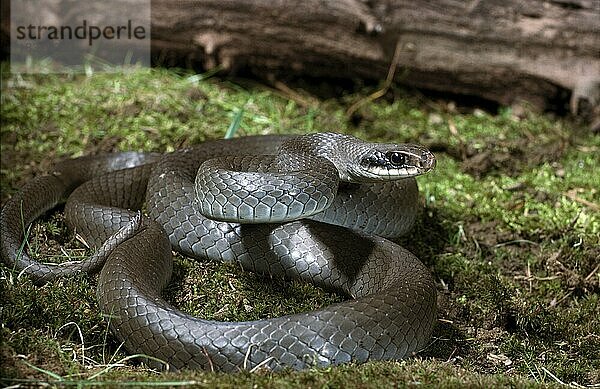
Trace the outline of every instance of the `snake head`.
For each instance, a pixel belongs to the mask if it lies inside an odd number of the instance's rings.
[[[335,133],[316,133],[296,137],[289,143],[284,144],[281,150],[291,153],[307,153],[327,159],[334,165],[338,172],[340,180],[348,182],[361,183],[389,181],[412,177],[423,174],[433,169],[436,164],[435,156],[428,150],[420,145],[410,144],[376,143],[367,142],[350,135]]]
[[[347,172],[354,180],[362,182],[369,181],[386,181],[400,179],[417,176],[425,173],[433,169],[436,164],[435,156],[428,150],[422,146],[410,144],[372,144],[361,154],[359,163],[353,165],[354,167]]]

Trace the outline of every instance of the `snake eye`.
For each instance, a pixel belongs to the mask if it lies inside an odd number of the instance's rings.
[[[404,154],[400,152],[390,152],[386,154],[388,159],[393,165],[398,166],[404,165],[406,161],[406,158]]]

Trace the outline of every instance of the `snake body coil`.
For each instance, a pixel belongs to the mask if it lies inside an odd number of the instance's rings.
[[[165,155],[125,153],[71,160],[59,164],[52,175],[36,178],[6,204],[0,216],[3,228],[0,248],[3,261],[9,266],[23,270],[39,283],[78,271],[100,271],[97,295],[102,312],[109,316],[111,330],[129,352],[145,354],[165,361],[172,367],[233,371],[261,366],[275,370],[284,367],[300,368],[380,359],[400,359],[424,347],[435,323],[435,289],[429,272],[415,256],[384,237],[396,237],[410,230],[418,210],[418,190],[414,176],[432,169],[436,161],[428,151],[413,145],[370,144],[349,136],[329,133],[303,136],[266,136],[213,141]],[[171,248],[189,256],[240,263],[245,269],[269,276],[305,280],[322,287],[348,294],[353,299],[316,311],[251,322],[215,322],[192,317],[171,306],[160,296],[172,273]],[[99,250],[87,261],[57,266],[40,264],[21,252],[23,227],[70,195],[65,210],[68,224]],[[146,202],[147,218],[135,212]]]

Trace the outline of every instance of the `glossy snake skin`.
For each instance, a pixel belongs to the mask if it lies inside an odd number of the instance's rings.
[[[418,190],[414,176],[427,172],[436,164],[432,154],[416,145],[369,144],[347,135],[327,133],[304,136],[265,136],[213,141],[165,155],[132,152],[80,158],[59,163],[52,174],[36,178],[8,201],[0,215],[2,227],[1,256],[7,266],[24,272],[39,284],[74,272],[100,272],[97,294],[102,311],[110,318],[110,328],[129,353],[143,354],[163,360],[172,368],[193,368],[230,371],[260,367],[272,369],[335,365],[341,363],[404,358],[426,346],[436,318],[436,290],[428,270],[413,254],[385,238],[400,236],[410,229],[418,213]],[[243,268],[271,277],[307,280],[315,285],[347,294],[352,299],[316,311],[251,322],[218,322],[195,318],[174,308],[160,296],[170,278],[172,266],[171,249],[196,258],[239,262]],[[68,197],[65,212],[68,225],[98,250],[89,260],[57,266],[37,263],[22,250],[23,228]],[[144,204],[147,217],[138,211]]]

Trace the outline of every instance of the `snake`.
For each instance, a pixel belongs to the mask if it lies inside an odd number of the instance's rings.
[[[429,270],[417,257],[390,239],[406,234],[416,222],[420,206],[416,177],[435,168],[435,156],[422,146],[412,144],[372,143],[340,133],[316,133],[300,135],[268,135],[212,140],[166,154],[139,152],[124,152],[67,159],[55,165],[52,173],[35,177],[7,201],[0,214],[1,225],[0,254],[5,265],[41,284],[76,273],[99,273],[96,296],[112,332],[128,353],[146,356],[149,363],[159,362],[172,369],[200,369],[229,372],[258,369],[301,369],[380,360],[399,360],[413,355],[428,345],[436,320],[436,288]],[[239,263],[243,269],[268,277],[307,281],[323,289],[344,294],[349,299],[317,310],[246,322],[223,322],[194,317],[176,308],[161,295],[173,272],[172,250],[194,258]],[[25,249],[26,230],[39,217],[63,202],[66,224],[96,250],[85,260],[54,264],[42,263],[31,258]]]

